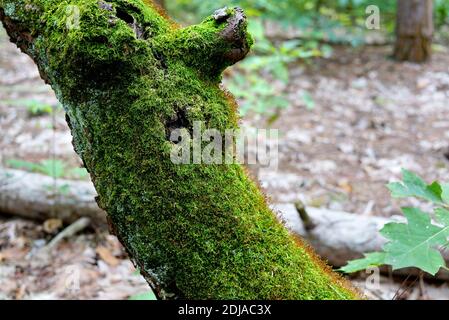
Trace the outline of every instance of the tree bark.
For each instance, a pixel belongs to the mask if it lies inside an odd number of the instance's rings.
[[[72,223],[82,217],[87,217],[93,222],[94,226],[101,226],[106,224],[106,215],[104,211],[100,209],[95,201],[97,195],[91,182],[63,180],[59,179],[55,180],[49,176],[17,170],[0,168],[0,213],[5,214],[9,214],[31,219],[43,221],[48,219],[57,218],[68,224]]]
[[[246,29],[246,19],[241,9],[236,8],[218,11],[198,25],[181,28],[165,18],[152,6],[147,6],[140,0],[75,0],[68,3],[54,0],[0,0],[0,17],[12,41],[35,60],[43,79],[51,85],[65,109],[75,148],[90,174],[98,195],[97,203],[107,212],[111,227],[160,299],[353,299],[359,296],[347,282],[330,271],[302,241],[290,235],[278,221],[256,185],[239,164],[175,164],[170,158],[177,144],[169,139],[171,131],[179,128],[190,134],[196,121],[201,123],[201,132],[214,127],[223,137],[226,129],[236,129],[238,121],[235,101],[220,88],[221,74],[225,68],[244,58],[252,43]]]
[[[396,41],[394,53],[395,59],[399,61],[424,62],[430,59],[431,55],[432,38],[434,30],[433,19],[433,0],[398,0],[397,11],[396,34]]]

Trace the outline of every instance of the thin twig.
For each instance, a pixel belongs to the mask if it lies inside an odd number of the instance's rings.
[[[43,249],[44,250],[51,250],[61,241],[65,238],[68,238],[72,236],[81,231],[90,225],[91,221],[90,219],[86,217],[82,217],[73,223],[63,230],[48,243]]]
[[[420,298],[425,299],[426,297],[426,292],[424,280],[424,272],[420,270],[419,277],[419,284]]]
[[[410,278],[411,274],[408,274],[406,278],[403,281],[393,297],[392,300],[396,300],[396,298],[398,295],[400,291],[403,287],[408,279]]]
[[[410,276],[410,274],[404,281],[401,285],[400,287],[393,298],[393,300],[398,300],[402,298],[405,294],[406,293],[412,288],[419,279],[419,276],[416,277],[414,281],[403,290],[401,294],[398,295],[399,292],[402,287]]]
[[[310,217],[310,216],[307,211],[304,204],[300,201],[298,201],[295,203],[295,207],[304,225],[305,230],[308,231],[312,230],[316,226],[315,224]]]

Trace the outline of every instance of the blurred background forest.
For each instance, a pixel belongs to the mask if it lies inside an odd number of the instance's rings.
[[[389,217],[398,213],[403,202],[392,200],[384,184],[400,178],[401,168],[415,171],[427,180],[449,181],[449,121],[447,115],[449,92],[449,0],[434,0],[432,58],[425,62],[396,61],[393,57],[396,38],[397,2],[389,0],[366,1],[362,0],[168,0],[161,1],[171,17],[182,25],[196,24],[222,6],[241,6],[249,19],[249,30],[256,42],[252,52],[246,59],[225,72],[223,83],[238,98],[243,127],[279,129],[279,170],[250,169],[273,203],[293,203],[300,200],[307,206],[345,212],[368,217]],[[152,299],[147,286],[132,266],[119,243],[101,223],[86,224],[78,234],[72,234],[55,245],[56,251],[40,254],[63,228],[73,222],[70,214],[58,213],[58,202],[61,197],[70,198],[76,188],[71,183],[89,183],[89,178],[71,144],[71,137],[62,109],[50,88],[41,80],[34,64],[8,41],[5,31],[0,27],[0,162],[5,176],[0,176],[0,203],[7,188],[8,169],[45,175],[54,182],[42,190],[37,189],[53,209],[39,217],[45,206],[35,209],[31,203],[0,204],[0,265],[0,299],[66,298],[125,299]],[[422,285],[413,287],[401,299],[433,298],[449,298],[449,288],[444,281],[426,285],[426,296]],[[370,293],[373,299],[393,299],[402,282],[387,276],[382,279],[382,289]],[[367,28],[367,20],[373,12],[366,9],[373,5],[378,6],[380,19],[378,28]],[[75,289],[67,289],[67,278],[72,276],[79,280]],[[363,278],[355,276],[353,281],[363,285]],[[406,204],[421,205],[408,199]],[[31,180],[26,186],[32,189]]]

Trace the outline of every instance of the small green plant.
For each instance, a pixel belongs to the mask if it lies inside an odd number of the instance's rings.
[[[25,107],[29,116],[33,117],[37,117],[45,115],[50,115],[58,110],[62,110],[62,105],[59,103],[55,104],[51,104],[35,99],[17,99],[13,100],[6,100],[5,102],[13,106],[21,107]]]
[[[246,77],[239,73],[234,76],[229,82],[228,87],[231,92],[238,98],[243,100],[240,104],[240,114],[244,115],[252,111],[261,114],[268,114],[280,109],[284,109],[289,106],[289,101],[280,95],[272,85],[266,80],[254,73],[249,73]]]
[[[53,108],[50,104],[44,103],[38,100],[33,99],[29,99],[24,102],[25,105],[29,114],[33,116],[40,116],[46,114],[50,114],[53,112]]]
[[[449,183],[441,184],[437,182],[427,185],[420,177],[409,171],[403,169],[403,181],[387,184],[393,198],[402,198],[413,197],[429,201],[435,206],[433,214],[427,213],[417,208],[406,207],[402,209],[408,223],[398,223],[394,222],[386,224],[380,232],[388,241],[380,252],[367,253],[364,258],[351,261],[345,266],[339,269],[341,272],[351,273],[364,270],[370,267],[384,265],[391,265],[393,270],[409,267],[415,267],[434,276],[442,268],[447,269],[441,251],[448,248],[449,226]]]
[[[264,24],[262,20],[253,20],[249,25],[249,30],[255,39],[254,54],[249,57],[239,65],[238,70],[227,82],[227,86],[236,97],[244,101],[239,105],[242,116],[251,111],[261,114],[272,114],[281,109],[287,108],[290,104],[289,100],[285,96],[285,90],[290,80],[289,64],[302,60],[303,61],[316,57],[329,57],[332,52],[332,48],[328,44],[321,45],[318,41],[302,40],[298,39],[275,42],[267,38]],[[309,110],[314,108],[314,101],[309,93],[305,92],[302,97],[304,103]],[[277,82],[275,87],[272,82]]]
[[[29,171],[41,173],[47,175],[56,179],[66,177],[77,179],[81,179],[86,178],[88,174],[85,168],[69,168],[68,165],[61,160],[57,159],[50,159],[44,160],[38,163],[14,159],[11,159],[6,162],[10,167],[24,169]]]

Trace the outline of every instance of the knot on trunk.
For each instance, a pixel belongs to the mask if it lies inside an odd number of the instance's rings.
[[[246,31],[247,24],[246,17],[243,10],[239,7],[236,7],[230,11],[227,7],[215,11],[213,18],[218,22],[224,21],[227,25],[219,34],[222,38],[229,46],[229,50],[224,54],[226,59],[232,64],[233,64],[245,58],[249,51],[252,41],[249,41]]]
[[[216,11],[201,23],[181,29],[177,32],[171,45],[175,57],[184,60],[186,64],[198,70],[205,75],[213,79],[219,79],[224,69],[243,59],[248,53],[253,42],[252,38],[247,31],[247,20],[243,10],[240,7],[230,8],[225,7]]]

